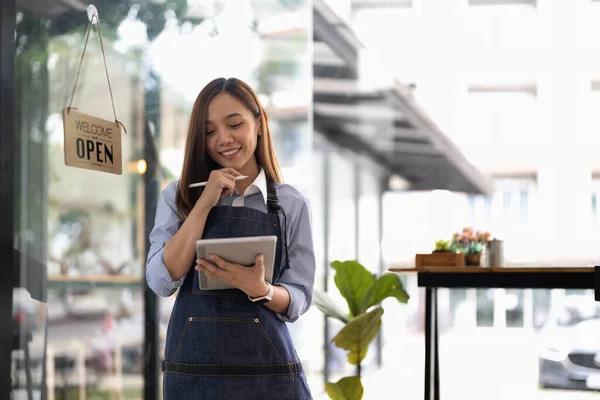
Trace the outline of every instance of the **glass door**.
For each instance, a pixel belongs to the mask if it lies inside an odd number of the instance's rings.
[[[302,179],[310,158],[309,104],[310,100],[309,5],[305,0],[213,0],[200,3],[189,1],[140,2],[104,1],[96,3],[103,46],[96,26],[92,26],[76,89],[73,93],[89,23],[86,3],[51,0],[14,0],[1,3],[2,72],[0,170],[1,183],[14,182],[13,193],[1,195],[3,209],[11,210],[14,219],[7,225],[1,223],[3,260],[5,251],[17,254],[14,265],[18,289],[7,301],[15,322],[17,349],[11,350],[12,370],[6,370],[7,381],[13,381],[13,395],[39,398],[46,389],[48,399],[124,398],[131,399],[156,399],[160,397],[160,364],[168,321],[175,296],[161,300],[146,287],[144,269],[150,231],[160,190],[179,176],[190,113],[196,96],[204,85],[218,76],[235,76],[253,85],[269,109],[271,127],[287,181],[305,190],[311,185]],[[128,130],[122,133],[123,174],[117,175],[66,166],[62,112],[72,99],[77,110],[109,121],[114,119],[103,55],[106,59],[117,118]],[[294,335],[301,336],[300,327],[294,327]],[[5,90],[5,82],[10,82],[10,93]],[[320,374],[318,365],[311,373]]]
[[[129,49],[119,49],[117,28],[127,16],[116,2],[106,13],[101,26],[103,50],[97,25],[91,29],[73,102],[78,111],[108,120],[114,119],[102,53],[105,52],[118,118],[129,131],[122,133],[123,174],[119,175],[66,166],[62,111],[70,102],[89,24],[86,8],[65,6],[60,2],[17,2],[11,13],[13,17],[12,37],[14,73],[12,77],[12,131],[2,135],[12,134],[13,219],[11,243],[16,255],[13,267],[18,275],[12,300],[12,323],[14,327],[10,377],[13,398],[35,399],[142,398],[148,382],[147,399],[158,395],[158,318],[151,318],[157,306],[154,296],[147,296],[143,279],[146,248],[146,212],[152,213],[159,189],[156,185],[153,192],[146,189],[154,178],[155,162],[144,155],[155,141],[149,128],[157,124],[146,111],[148,103],[158,103],[155,91],[145,89],[140,83],[145,73],[142,63],[142,52]],[[145,346],[154,357],[143,358]]]

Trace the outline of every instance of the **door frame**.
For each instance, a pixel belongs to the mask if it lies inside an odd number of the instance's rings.
[[[12,310],[13,302],[13,288],[19,284],[19,277],[16,257],[14,257],[14,220],[15,200],[14,196],[15,166],[15,122],[14,118],[15,104],[15,48],[14,37],[16,25],[16,0],[0,0],[0,210],[2,210],[2,223],[0,223],[0,271],[0,324],[11,327],[11,329],[0,329],[0,398],[11,399],[11,370],[13,335]]]

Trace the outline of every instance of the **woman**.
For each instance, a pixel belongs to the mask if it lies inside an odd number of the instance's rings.
[[[219,78],[209,83],[199,94],[192,111],[181,178],[164,188],[157,206],[155,224],[150,236],[151,247],[148,256],[146,274],[148,284],[159,296],[170,296],[179,288],[169,324],[163,366],[165,400],[198,399],[311,399],[311,394],[285,322],[295,322],[311,305],[315,267],[308,200],[293,187],[281,183],[281,175],[272,144],[266,113],[253,90],[241,80]],[[249,268],[215,257],[212,263],[195,259],[195,244],[197,239],[276,235],[278,239],[272,286],[265,282],[262,256],[257,256],[255,265]],[[206,291],[199,290],[198,271],[228,283],[238,289]],[[188,188],[191,183],[208,181],[204,188]],[[248,176],[237,181],[236,176]]]

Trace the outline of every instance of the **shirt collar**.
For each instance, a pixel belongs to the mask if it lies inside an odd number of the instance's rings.
[[[261,167],[259,174],[250,186],[246,190],[242,196],[246,196],[260,192],[266,205],[267,202],[267,188],[266,175],[263,169]]]

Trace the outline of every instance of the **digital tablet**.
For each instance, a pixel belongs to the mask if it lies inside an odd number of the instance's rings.
[[[201,239],[196,242],[196,251],[198,259],[204,259],[210,262],[209,255],[214,254],[227,261],[251,267],[253,266],[257,255],[262,254],[264,259],[265,273],[265,282],[272,283],[275,256],[276,252],[277,236],[262,236],[216,239]],[[234,287],[217,278],[207,277],[203,271],[197,271],[200,290],[217,290],[232,289]]]

